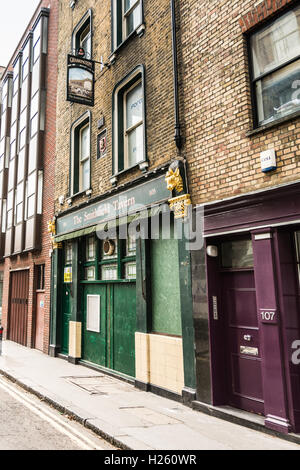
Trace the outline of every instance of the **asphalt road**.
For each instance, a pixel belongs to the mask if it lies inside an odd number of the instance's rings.
[[[105,441],[78,423],[61,414],[31,394],[1,376],[0,379],[0,450],[110,450],[115,448]]]

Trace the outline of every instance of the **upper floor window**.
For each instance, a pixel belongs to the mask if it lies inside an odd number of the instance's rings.
[[[112,49],[115,50],[121,43],[125,41],[128,36],[136,30],[141,25],[143,21],[142,6],[142,0],[112,0],[112,4],[113,32],[113,40]]]
[[[277,120],[290,114],[300,110],[300,7],[297,7],[282,16],[267,26],[251,36],[250,42],[252,61],[253,92],[255,96],[257,112],[255,118],[256,124],[260,126]]]
[[[145,117],[144,94],[144,75],[142,67],[138,67],[124,80],[116,87],[114,94],[114,121],[113,125],[114,143],[114,174],[137,165],[145,161]]]
[[[79,48],[83,48],[85,52],[85,56],[88,60],[92,58],[92,10],[88,10],[87,12],[74,29],[72,36],[72,50],[74,54]]]
[[[71,149],[71,195],[73,195],[90,189],[90,152],[91,147],[90,142],[90,113],[88,112],[83,115],[80,119],[73,124],[71,131],[72,148]]]

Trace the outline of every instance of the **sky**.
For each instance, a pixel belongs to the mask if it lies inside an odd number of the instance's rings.
[[[0,66],[7,66],[19,42],[36,8],[40,2],[40,0],[0,0],[1,7],[0,22]]]

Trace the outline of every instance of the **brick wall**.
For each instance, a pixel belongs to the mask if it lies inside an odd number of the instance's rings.
[[[50,8],[48,36],[48,48],[47,71],[46,86],[47,90],[46,113],[46,130],[44,140],[44,175],[43,198],[42,233],[42,250],[38,252],[5,259],[5,263],[0,266],[4,273],[3,312],[3,323],[5,330],[5,338],[7,331],[7,320],[9,301],[10,273],[10,269],[16,269],[29,268],[29,284],[28,317],[27,344],[28,348],[34,346],[36,295],[35,293],[37,280],[36,277],[36,265],[45,264],[45,290],[44,323],[43,351],[47,354],[49,345],[50,303],[51,261],[49,254],[51,247],[47,224],[49,220],[53,218],[54,212],[54,190],[56,138],[56,101],[57,79],[57,48],[58,26],[58,0],[42,0],[27,30],[28,33],[41,7]],[[22,41],[20,41],[19,48],[22,44]]]
[[[215,0],[208,2],[200,0],[187,0],[180,3],[181,7],[180,15],[182,50],[182,71],[184,95],[182,102],[186,142],[184,152],[188,162],[190,187],[193,203],[207,202],[234,196],[252,191],[298,180],[300,173],[300,119],[298,118],[279,124],[252,135],[247,135],[253,128],[251,99],[246,38],[244,34],[247,30],[261,24],[277,11],[296,3],[291,1]],[[278,160],[278,170],[269,174],[262,174],[259,153],[270,148],[276,148]]]
[[[143,64],[146,70],[146,97],[147,147],[150,170],[178,155],[174,140],[174,111],[173,104],[171,16],[169,0],[144,0],[144,7],[146,30],[142,37],[133,37],[118,51],[116,63],[109,69],[105,68],[101,73],[100,65],[96,63],[95,84],[95,105],[92,109],[83,105],[66,102],[67,55],[70,49],[72,31],[89,8],[93,9],[93,59],[99,61],[102,56],[105,63],[111,53],[111,20],[110,1],[100,2],[95,0],[78,2],[72,12],[68,0],[60,0],[58,99],[57,142],[56,185],[56,208],[57,212],[68,208],[67,204],[60,206],[57,201],[60,195],[68,196],[70,145],[70,130],[72,123],[88,109],[92,111],[92,153],[91,164],[93,197],[103,194],[112,189],[110,181],[112,174],[112,97],[114,86],[138,65]],[[105,128],[107,128],[108,150],[106,156],[100,160],[96,159],[97,134],[101,132],[97,128],[97,122],[103,115],[105,119]],[[141,170],[131,170],[119,178],[118,186],[142,175]],[[73,207],[88,199],[85,196],[73,199]]]

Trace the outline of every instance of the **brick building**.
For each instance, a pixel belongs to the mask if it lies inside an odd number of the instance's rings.
[[[39,4],[12,57],[2,76],[2,105],[0,157],[1,165],[0,175],[1,185],[0,200],[1,222],[0,249],[0,270],[3,283],[2,319],[6,338],[24,345],[48,353],[49,341],[50,310],[51,253],[52,247],[48,232],[48,221],[52,219],[54,212],[54,183],[56,100],[58,4],[57,0],[43,0]]]
[[[180,3],[180,34],[182,49],[183,114],[186,140],[183,153],[187,160],[191,196],[197,212],[204,209],[205,248],[192,253],[192,276],[197,368],[197,406],[204,409],[211,405],[222,407],[223,413],[237,416],[235,409],[244,410],[243,418],[282,432],[300,431],[300,371],[293,358],[295,342],[300,336],[299,271],[300,225],[300,119],[299,82],[300,76],[300,6],[298,1],[265,0],[211,1],[188,0]],[[265,418],[253,417],[253,413]]]
[[[181,162],[180,109],[178,99],[176,33],[175,17],[179,13],[174,1],[143,0],[102,2],[84,0],[72,2],[60,0],[57,125],[57,151],[55,185],[55,240],[52,324],[50,354],[68,357],[69,361],[92,365],[134,381],[139,387],[178,396],[194,397],[195,376],[189,257],[182,239],[164,238],[162,229],[156,228],[149,211],[159,220],[160,203],[167,203],[171,195],[164,178],[173,160],[185,177]],[[144,232],[151,227],[157,231],[155,239],[136,239],[137,231]],[[114,234],[104,233],[113,217],[118,228]],[[142,204],[144,211],[135,225],[134,213]],[[127,235],[129,225],[137,230]],[[173,213],[170,224],[174,225]]]

